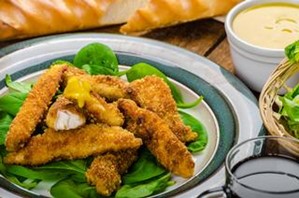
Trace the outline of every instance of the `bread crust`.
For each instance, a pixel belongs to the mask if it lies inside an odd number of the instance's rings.
[[[31,0],[30,1],[24,0],[4,0],[0,2],[0,40],[6,40],[18,38],[30,37],[48,34],[91,28],[101,26],[101,19],[110,5],[117,0],[53,0],[49,1]]]
[[[138,35],[143,34],[154,29],[194,20],[204,18],[225,14],[231,8],[241,0],[42,0],[0,0],[0,40],[8,40],[20,38],[32,37],[41,35],[59,33],[94,28],[108,25],[126,23],[120,28],[120,32],[124,34],[131,34]]]
[[[129,34],[140,35],[148,32],[154,29],[159,28],[170,26],[175,24],[180,23],[191,21],[198,19],[206,18],[219,15],[222,15],[228,12],[233,6],[237,4],[241,0],[175,0],[150,0],[146,7],[138,9],[129,19],[126,24],[121,27],[120,32],[124,34]]]

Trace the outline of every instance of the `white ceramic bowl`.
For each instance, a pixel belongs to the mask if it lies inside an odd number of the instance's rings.
[[[290,3],[299,5],[299,0],[251,0],[249,1],[244,1],[233,8],[228,14],[226,18],[225,24],[225,28],[230,47],[231,54],[234,66],[235,66],[237,76],[246,84],[252,89],[259,92],[261,91],[265,83],[277,65],[282,61],[285,56],[284,53],[284,49],[273,49],[260,47],[249,43],[239,38],[234,32],[232,27],[232,23],[236,15],[247,8],[257,5],[265,4],[270,3]]]

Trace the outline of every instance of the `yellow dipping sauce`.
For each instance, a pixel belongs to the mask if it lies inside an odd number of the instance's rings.
[[[297,5],[285,3],[270,3],[251,7],[237,14],[233,22],[233,29],[236,35],[246,42],[262,47],[268,48],[279,49],[283,49],[290,44],[299,39],[299,6]]]
[[[87,82],[83,81],[78,78],[80,77],[71,77],[68,81],[64,91],[63,94],[66,98],[69,98],[77,100],[78,105],[81,109],[84,105],[86,100],[90,100],[91,96],[90,97],[91,85]]]

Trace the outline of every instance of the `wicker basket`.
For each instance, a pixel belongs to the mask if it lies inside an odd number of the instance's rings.
[[[292,64],[285,59],[281,62],[273,72],[269,78],[264,86],[259,99],[259,106],[262,119],[265,126],[270,134],[274,136],[282,136],[291,138],[295,138],[289,133],[287,131],[280,120],[275,115],[274,104],[279,92],[283,89],[288,89],[285,83],[288,79],[299,71],[299,63]],[[286,148],[294,153],[299,156],[299,144],[295,144],[289,145],[285,145]]]

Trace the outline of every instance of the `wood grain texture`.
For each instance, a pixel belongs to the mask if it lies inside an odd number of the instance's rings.
[[[169,43],[186,49],[203,56],[212,48],[213,48],[225,34],[223,24],[216,21],[209,19],[211,20],[199,20],[182,24],[175,26],[153,31],[143,36],[154,39]]]
[[[235,74],[235,70],[234,66],[232,62],[231,56],[229,48],[229,45],[227,40],[225,37],[225,39],[221,41],[221,43],[206,57],[208,58],[214,62],[228,70],[230,72],[234,74]]]
[[[212,19],[207,19],[203,20],[199,20],[178,25],[161,29],[155,30],[147,34],[142,36],[143,37],[161,41],[189,50],[199,55],[204,56],[208,58],[229,71],[234,73],[234,68],[231,60],[228,43],[227,42],[223,23],[216,21]],[[110,33],[119,34],[119,29],[120,25],[113,26],[109,26],[80,32],[87,32]],[[15,43],[22,40],[13,40],[15,41],[0,42],[0,48],[7,46],[7,45]]]

